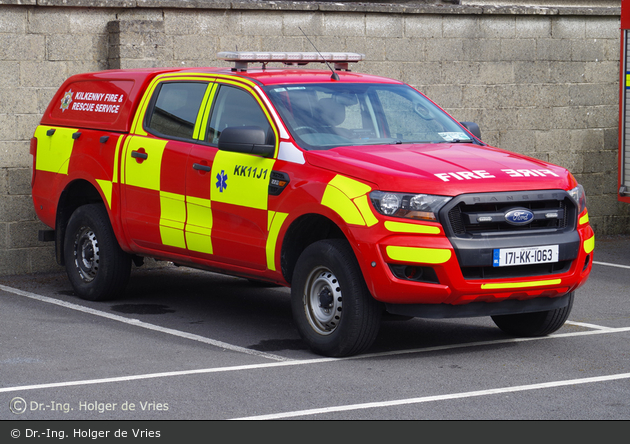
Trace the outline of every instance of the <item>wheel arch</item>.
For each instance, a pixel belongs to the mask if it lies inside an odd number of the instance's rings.
[[[284,279],[290,284],[292,280],[296,262],[303,251],[310,245],[320,240],[327,239],[348,239],[342,229],[331,219],[323,215],[314,213],[301,215],[297,218],[289,225],[283,238],[281,250],[281,268]]]
[[[67,224],[73,212],[78,208],[83,205],[95,203],[104,203],[104,200],[97,188],[91,183],[84,179],[78,179],[69,183],[60,195],[57,206],[55,228],[55,242],[56,260],[59,265],[65,265],[64,256],[64,242]]]

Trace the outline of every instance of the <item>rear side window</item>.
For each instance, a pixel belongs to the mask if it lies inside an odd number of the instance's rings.
[[[204,82],[169,82],[162,84],[154,97],[154,103],[148,123],[148,129],[161,135],[179,138],[192,139],[196,121],[208,84]]]

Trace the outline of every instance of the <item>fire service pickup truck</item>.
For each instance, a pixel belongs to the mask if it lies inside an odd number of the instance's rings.
[[[457,121],[414,88],[396,80],[353,72],[347,68],[364,57],[355,53],[281,53],[223,52],[218,57],[233,62],[233,67],[113,70],[72,76],[61,86],[45,112],[30,144],[33,161],[32,194],[37,217],[52,229],[40,231],[39,238],[56,242],[56,260],[65,267],[76,296],[93,301],[115,298],[123,293],[132,268],[146,257],[291,288],[292,315],[302,338],[314,352],[329,356],[348,356],[366,351],[375,340],[383,314],[431,318],[491,316],[497,326],[510,335],[537,336],[553,333],[563,325],[570,313],[576,289],[585,283],[591,270],[595,236],[589,222],[583,189],[566,169],[484,144],[477,124]],[[310,62],[324,62],[320,70],[302,66]],[[284,62],[284,68],[269,68],[268,62]]]

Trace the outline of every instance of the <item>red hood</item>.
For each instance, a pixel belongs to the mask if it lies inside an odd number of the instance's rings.
[[[378,189],[385,191],[427,193],[453,196],[464,193],[548,189],[569,189],[578,185],[566,169],[552,164],[496,148],[462,143],[444,144],[405,144],[340,147],[324,151],[307,151],[306,160],[313,165],[376,184]]]

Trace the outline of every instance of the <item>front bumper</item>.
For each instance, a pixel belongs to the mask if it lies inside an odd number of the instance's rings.
[[[492,303],[480,302],[474,302],[461,305],[439,304],[385,304],[386,311],[392,314],[406,316],[437,319],[446,318],[456,318],[490,316],[527,313],[552,310],[566,307],[571,301],[571,294],[566,294],[555,298],[545,297],[538,297],[526,300],[508,299]]]
[[[587,218],[583,216],[577,229],[551,234],[536,236],[504,236],[491,239],[449,239],[439,224],[432,224],[436,232],[428,234],[405,233],[374,227],[369,239],[359,239],[360,259],[368,287],[375,298],[385,303],[403,305],[442,304],[453,306],[510,301],[525,301],[537,298],[559,298],[575,290],[585,283],[591,270],[594,235]],[[517,267],[492,267],[493,249],[538,246],[551,244],[559,246],[559,262],[554,264],[532,265]],[[469,312],[465,316],[475,316],[487,311],[487,307],[476,309],[472,307],[455,309],[447,308],[438,317],[456,317]],[[509,313],[517,312],[527,305],[534,307],[533,311],[541,311],[535,303],[523,304],[502,304]],[[395,311],[393,307],[388,306],[388,311]],[[549,306],[554,306],[562,302],[554,302]],[[363,231],[359,236],[366,235],[368,231]]]

